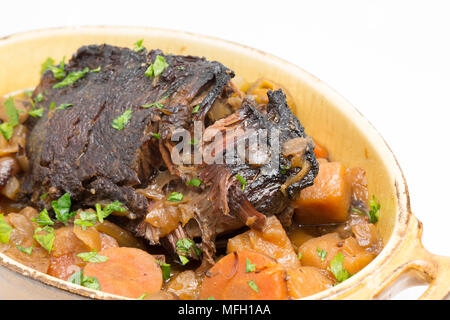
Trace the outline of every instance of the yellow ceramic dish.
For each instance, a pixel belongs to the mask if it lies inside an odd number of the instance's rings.
[[[350,167],[359,166],[366,170],[371,194],[376,194],[383,207],[377,227],[385,243],[384,249],[368,266],[343,283],[308,298],[311,299],[368,299],[377,298],[380,292],[407,270],[416,270],[430,285],[421,299],[442,299],[448,296],[450,288],[450,258],[433,255],[424,249],[421,243],[422,225],[411,212],[406,181],[394,156],[383,139],[368,121],[342,97],[318,79],[296,66],[263,52],[233,43],[208,37],[180,32],[147,28],[107,27],[81,27],[56,29],[29,32],[0,39],[0,96],[19,90],[36,86],[39,80],[40,65],[49,55],[57,61],[64,56],[69,57],[82,45],[107,43],[113,45],[130,47],[139,39],[144,38],[147,48],[159,48],[168,53],[197,55],[221,62],[249,81],[253,81],[263,76],[276,82],[289,90],[297,107],[294,111],[304,125],[307,133],[325,145],[334,159],[338,159]],[[0,253],[0,299],[26,298],[35,299],[73,299],[85,297],[105,299],[122,298],[113,295],[77,286],[28,268]]]

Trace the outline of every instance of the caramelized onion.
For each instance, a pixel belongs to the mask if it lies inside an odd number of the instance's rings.
[[[12,176],[8,181],[5,186],[0,190],[1,194],[12,200],[16,200],[18,194],[20,189],[20,183],[18,179],[16,177]]]
[[[104,233],[116,239],[120,246],[127,247],[134,247],[144,249],[144,247],[141,242],[136,239],[131,233],[125,230],[113,223],[106,220],[102,223],[96,223],[95,228],[99,231]]]

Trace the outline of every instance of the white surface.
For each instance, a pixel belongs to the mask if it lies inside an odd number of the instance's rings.
[[[450,206],[448,200],[450,176],[448,129],[450,125],[450,21],[448,17],[450,6],[448,1],[287,1],[280,0],[264,1],[173,1],[85,1],[15,1],[1,1],[0,37],[18,32],[50,27],[82,25],[129,25],[168,28],[209,35],[237,42],[266,51],[298,65],[323,80],[345,97],[365,115],[384,137],[394,152],[404,172],[409,186],[413,211],[424,224],[424,245],[434,253],[450,256]],[[414,297],[416,290],[409,290],[405,297]]]

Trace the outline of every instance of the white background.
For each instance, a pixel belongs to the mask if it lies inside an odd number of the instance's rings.
[[[260,1],[192,1],[135,1],[131,0],[111,1],[78,0],[74,1],[16,1],[0,1],[0,37],[18,32],[51,27],[85,25],[122,25],[155,27],[182,30],[222,38],[254,47],[281,57],[305,69],[324,81],[344,96],[366,116],[385,138],[397,157],[409,185],[412,208],[415,214],[424,224],[424,244],[431,251],[438,254],[450,256],[450,146],[448,142],[450,123],[450,6],[448,1],[286,1],[280,0]],[[401,297],[416,297],[418,292],[415,287]]]

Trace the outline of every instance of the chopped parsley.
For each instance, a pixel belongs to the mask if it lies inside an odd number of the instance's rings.
[[[176,246],[177,251],[183,253],[187,255],[192,247],[192,249],[193,249],[196,254],[196,255],[200,256],[201,252],[202,251],[198,248],[193,240],[186,238],[182,238],[177,241]]]
[[[198,112],[200,107],[200,104],[199,104],[195,106],[192,111],[192,114],[194,114]]]
[[[186,265],[189,261],[189,259],[184,256],[180,255],[179,254],[180,263],[181,261],[182,265]]]
[[[236,177],[241,183],[242,185],[242,190],[243,192],[247,183],[245,179],[239,174],[237,174]]]
[[[8,118],[7,126],[3,126],[5,127],[9,127],[6,129],[8,132],[7,136],[4,135],[2,130],[2,133],[5,137],[8,140],[12,135],[12,129],[19,124],[19,113],[14,103],[13,97],[9,97],[4,103],[5,111]],[[9,133],[10,130],[10,135]]]
[[[142,45],[144,40],[145,39],[142,39],[138,40],[138,41],[134,43],[134,49],[132,49],[136,52],[139,52],[145,49]]]
[[[370,223],[374,223],[378,222],[379,218],[379,213],[381,208],[381,204],[377,201],[374,195],[373,195],[372,199],[369,202],[369,206],[370,208],[368,212],[369,220]]]
[[[185,67],[181,66],[177,67],[178,70],[185,70]]]
[[[316,252],[317,250],[317,255],[320,257],[321,261],[324,261],[328,253],[328,252],[324,250],[319,247],[317,247]]]
[[[26,248],[19,245],[16,245],[16,248],[20,251],[30,256],[32,253],[32,252],[34,245],[33,245],[30,247]]]
[[[136,299],[138,300],[144,300],[144,299],[147,295],[149,293],[145,293],[143,294]]]
[[[54,77],[59,80],[64,78],[66,76],[65,67],[65,58],[63,58],[58,67],[54,66],[55,62],[52,58],[47,58],[47,60],[42,64],[41,73],[42,75],[45,71],[49,70],[52,72]]]
[[[301,260],[302,258],[302,254],[300,251],[298,254],[298,259]]]
[[[95,251],[93,251],[91,252],[80,253],[76,255],[81,258],[83,261],[93,263],[102,263],[107,261],[108,259],[108,257],[100,255]]]
[[[90,70],[90,72],[95,73],[97,73],[101,71],[101,66],[98,66],[97,68]]]
[[[199,142],[199,140],[195,138],[193,138],[190,142],[191,145],[197,145]]]
[[[73,106],[73,104],[62,104],[56,108],[58,109],[56,110],[64,110]]]
[[[55,233],[53,228],[49,226],[43,226],[45,227],[40,227],[35,229],[34,235],[33,238],[45,249],[50,253],[53,248],[53,244],[55,239]]]
[[[160,109],[161,109],[165,106],[164,105],[158,102],[155,102],[147,105],[143,105],[140,107],[145,108],[156,107]]]
[[[200,186],[202,182],[201,180],[197,178],[194,178],[190,180],[186,183],[186,185],[195,186],[193,187],[198,187]]]
[[[152,134],[154,138],[159,140],[160,138],[160,134],[156,133],[154,133]]]
[[[131,109],[124,111],[124,113],[118,117],[114,119],[112,123],[112,127],[118,130],[123,130],[125,126],[130,120],[132,117],[132,113],[133,113]]]
[[[44,194],[39,197],[40,199],[44,199],[45,198],[49,195],[48,192]]]
[[[100,290],[100,285],[96,277],[85,277],[82,270],[80,270],[71,275],[68,281],[78,285],[97,290]]]
[[[102,209],[101,204],[96,203],[96,210],[98,221],[103,224],[104,219],[114,212],[120,212],[122,213],[127,211],[127,210],[124,205],[124,204],[118,201],[115,201],[107,205]]]
[[[38,225],[43,226],[50,225],[54,225],[54,223],[50,217],[49,216],[47,209],[44,208],[39,214],[38,218],[33,218],[32,221],[36,222]]]
[[[6,221],[3,214],[0,214],[0,243],[5,243],[3,244],[9,243],[10,235],[10,234],[13,229]]]
[[[170,278],[171,274],[171,265],[167,263],[164,263],[157,259],[156,258],[156,262],[160,265],[162,272],[163,280],[168,280]]]
[[[79,71],[75,71],[71,72],[61,81],[53,85],[53,89],[55,89],[65,87],[73,84],[78,80],[84,77],[90,70],[87,66],[83,70]]]
[[[44,108],[40,108],[38,109],[34,109],[30,110],[28,114],[31,116],[35,118],[40,117],[42,117],[43,116]]]
[[[145,70],[145,75],[150,78],[160,76],[169,65],[165,60],[166,59],[162,56],[158,55],[155,59],[154,63],[150,64],[146,71]]]
[[[53,200],[51,203],[52,206],[57,220],[66,224],[69,219],[70,218],[76,214],[76,212],[70,212],[71,202],[70,193],[66,193],[57,200]]]
[[[248,281],[248,285],[249,285],[251,289],[258,293],[259,291],[259,289],[255,282],[253,280],[249,280],[251,281]]]
[[[184,197],[183,193],[176,192],[172,192],[167,199],[168,201],[177,202],[182,201],[183,197]]]
[[[49,107],[49,110],[51,110],[55,107],[55,103],[53,102],[52,101]]]
[[[13,128],[9,123],[5,122],[4,122],[0,124],[0,132],[6,140],[9,140],[12,136],[13,132]]]
[[[283,174],[283,175],[287,173],[287,170],[291,169],[290,168],[290,166],[282,166],[281,169],[281,174]]]
[[[245,271],[246,273],[253,272],[257,269],[256,268],[255,264],[252,264],[250,260],[247,257],[246,262],[246,266]]]
[[[86,228],[87,227],[93,227],[97,221],[97,217],[96,213],[92,212],[85,212],[83,211],[79,213],[80,219],[76,219],[74,222],[74,224],[80,226],[84,231]]]
[[[211,296],[206,299],[208,300],[214,300],[216,299],[212,296]]]
[[[44,99],[44,97],[42,93],[39,93],[34,100],[34,102],[39,103],[43,101]]]
[[[352,275],[344,268],[343,263],[344,257],[342,253],[338,252],[331,261],[330,263],[330,267],[328,269],[334,276],[338,282],[341,282],[349,278]]]

